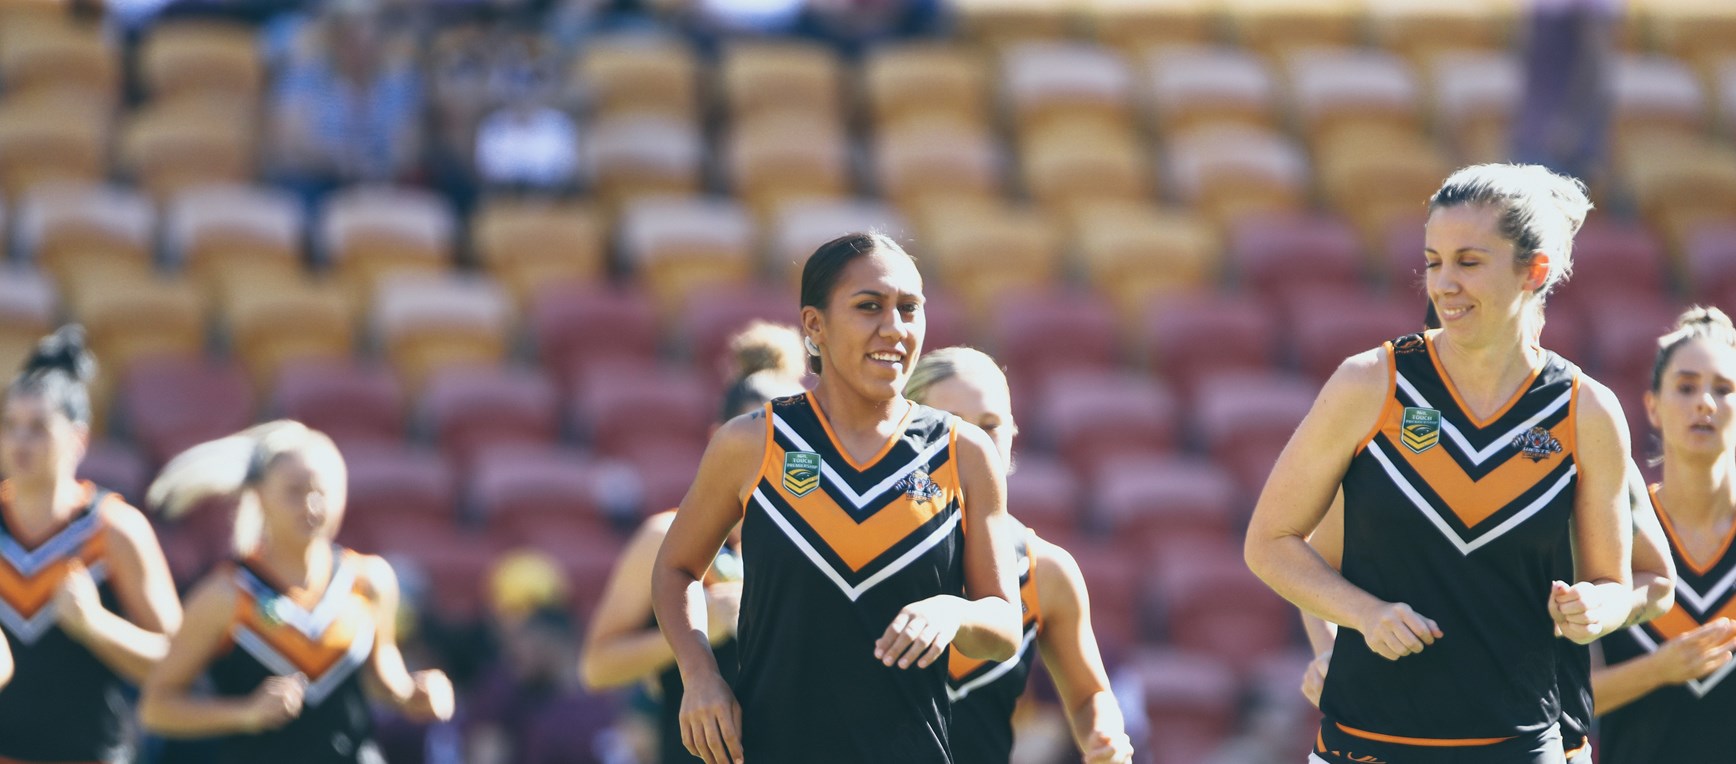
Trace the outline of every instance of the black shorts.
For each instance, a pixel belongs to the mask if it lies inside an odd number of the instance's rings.
[[[1565,764],[1559,728],[1553,727],[1543,733],[1507,739],[1487,744],[1463,745],[1418,745],[1379,740],[1350,733],[1331,720],[1323,720],[1314,749],[1308,760],[1309,764]]]

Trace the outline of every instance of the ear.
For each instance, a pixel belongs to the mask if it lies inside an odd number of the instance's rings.
[[[824,316],[821,310],[814,306],[802,306],[801,311],[801,326],[804,335],[812,337],[817,344],[824,345]]]
[[[1643,396],[1643,403],[1646,413],[1648,421],[1654,430],[1661,430],[1660,422],[1657,411],[1657,396],[1653,391],[1647,390]]]
[[[1548,282],[1552,260],[1550,254],[1542,249],[1532,251],[1532,262],[1523,268],[1524,278],[1524,290],[1534,292],[1541,290]]]

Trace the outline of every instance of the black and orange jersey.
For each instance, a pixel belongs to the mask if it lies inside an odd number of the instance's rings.
[[[121,498],[88,482],[81,484],[86,496],[83,509],[42,542],[31,547],[16,535],[10,507],[12,485],[0,480],[0,627],[12,652],[16,673],[0,693],[0,757],[25,761],[123,761],[131,755],[125,722],[132,712],[126,682],[86,647],[59,629],[53,599],[72,560],[81,561],[96,582],[105,608],[119,613],[119,603],[109,582],[106,551],[107,528],[102,507]]]
[[[300,716],[281,728],[263,733],[231,736],[222,741],[220,760],[226,764],[373,764],[382,760],[372,736],[372,723],[361,680],[375,642],[375,603],[366,595],[364,556],[336,548],[330,579],[316,597],[305,591],[277,586],[257,565],[243,559],[232,564],[232,574],[237,591],[236,607],[224,651],[208,670],[218,695],[234,697],[250,695],[267,677],[305,675],[308,683]]]
[[[744,755],[758,764],[827,762],[831,764],[947,764],[951,762],[946,658],[925,669],[887,667],[874,658],[875,643],[903,607],[937,595],[964,595],[964,502],[954,455],[955,416],[913,403],[897,433],[873,459],[859,465],[842,450],[811,394],[773,400],[766,408],[767,444],[760,474],[745,507],[742,534],[745,574],[738,634],[740,665],[737,694],[743,710]]]
[[[1019,570],[1020,599],[1023,616],[1023,633],[1017,655],[999,664],[966,657],[954,647],[949,657],[948,697],[952,702],[952,753],[957,764],[1005,764],[1010,760],[1014,741],[1011,719],[1016,705],[1026,686],[1037,652],[1034,643],[1042,626],[1042,616],[1036,583],[1036,559],[1030,542],[1036,536],[1034,531],[1025,528],[1015,543],[1015,562]]]
[[[1577,487],[1575,412],[1581,374],[1573,364],[1545,350],[1542,366],[1501,410],[1483,420],[1470,415],[1441,365],[1430,332],[1387,342],[1389,393],[1377,425],[1357,450],[1345,475],[1343,577],[1380,600],[1406,603],[1438,624],[1444,636],[1420,653],[1390,661],[1371,651],[1360,632],[1341,628],[1321,701],[1328,726],[1361,738],[1416,746],[1483,747],[1476,756],[1500,750],[1528,750],[1532,739],[1555,735],[1561,705],[1557,683],[1558,648],[1546,602],[1559,560],[1570,554],[1570,527]]]
[[[1600,729],[1601,759],[1607,764],[1695,761],[1707,762],[1731,760],[1736,750],[1736,730],[1729,722],[1736,717],[1736,681],[1727,679],[1736,669],[1734,661],[1708,675],[1681,685],[1662,687],[1602,717]],[[1736,618],[1736,554],[1731,554],[1731,537],[1725,538],[1718,552],[1709,559],[1695,560],[1686,553],[1667,513],[1660,506],[1657,512],[1667,534],[1676,571],[1675,598],[1672,609],[1652,621],[1615,632],[1600,641],[1606,664],[1613,666],[1647,655],[1670,639],[1718,618]]]

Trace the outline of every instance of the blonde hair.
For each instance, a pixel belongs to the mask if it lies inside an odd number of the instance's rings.
[[[800,378],[805,372],[805,355],[800,332],[790,326],[756,319],[728,339],[728,358],[733,366],[731,378],[739,379],[764,371],[788,378]]]
[[[986,381],[991,380],[1003,386],[1007,385],[1007,377],[992,357],[981,351],[967,346],[954,346],[931,351],[922,356],[908,378],[904,391],[905,397],[917,403],[925,403],[929,393],[935,385],[954,377],[965,376]]]
[[[286,454],[301,454],[341,492],[348,476],[341,454],[329,436],[293,420],[279,420],[254,426],[237,434],[193,446],[170,460],[148,489],[146,502],[171,518],[178,517],[203,499],[213,496],[233,496],[238,499],[233,534],[234,551],[241,556],[256,551],[263,537],[264,521],[257,491],[269,468]]]
[[[1501,164],[1474,165],[1460,169],[1447,178],[1430,199],[1429,210],[1434,210],[1471,204],[1493,206],[1500,214],[1499,232],[1516,245],[1515,261],[1522,266],[1531,264],[1535,252],[1540,250],[1550,254],[1549,274],[1536,294],[1542,299],[1571,276],[1573,239],[1593,206],[1580,179],[1552,172],[1542,165]]]
[[[1660,337],[1651,379],[1651,391],[1656,392],[1661,391],[1665,369],[1676,352],[1689,341],[1703,339],[1723,346],[1736,347],[1736,326],[1728,315],[1716,307],[1694,305],[1679,315],[1674,330]]]

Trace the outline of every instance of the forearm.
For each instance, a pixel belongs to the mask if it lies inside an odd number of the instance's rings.
[[[1104,688],[1086,697],[1083,701],[1067,711],[1068,720],[1075,742],[1082,751],[1088,750],[1093,739],[1099,737],[1113,738],[1125,735],[1125,720],[1116,698],[1110,689]]]
[[[1606,625],[1603,629],[1594,635],[1588,635],[1583,639],[1573,639],[1579,644],[1588,644],[1618,629],[1632,617],[1635,594],[1634,589],[1629,583],[1604,579],[1591,582],[1598,591],[1598,602],[1602,603],[1597,609],[1589,614],[1595,622]]]
[[[1646,655],[1620,664],[1594,670],[1591,676],[1596,714],[1603,715],[1627,705],[1664,686],[1653,655]]]
[[[1311,615],[1330,624],[1356,628],[1362,615],[1378,608],[1386,603],[1348,581],[1299,536],[1286,536],[1248,544],[1246,556],[1250,569],[1278,594],[1302,610],[1305,616]]]
[[[998,662],[1008,660],[1017,654],[1022,637],[1019,609],[1016,605],[996,596],[973,600],[943,594],[946,599],[955,600],[961,614],[960,627],[952,643],[965,655],[974,659]]]
[[[106,665],[134,683],[142,683],[153,667],[167,654],[169,642],[167,635],[145,629],[108,610],[98,610],[90,615],[84,626],[67,632],[93,653]]]
[[[1318,656],[1334,648],[1338,626],[1323,620],[1306,612],[1302,612],[1301,617],[1307,637],[1314,655]]]
[[[581,678],[588,689],[595,691],[628,685],[665,670],[675,663],[675,653],[660,630],[650,629],[596,640],[586,647],[581,664]]]
[[[692,682],[692,678],[708,674],[720,674],[704,625],[708,622],[707,606],[702,583],[691,572],[675,569],[660,569],[653,575],[653,604],[658,623],[675,659],[685,685]]]
[[[155,692],[145,692],[139,707],[140,720],[146,730],[164,737],[184,738],[207,737],[252,732],[256,729],[253,713],[246,698],[200,698],[181,693],[172,695]]]
[[[1632,593],[1632,601],[1629,607],[1629,616],[1623,625],[1630,626],[1646,623],[1662,615],[1674,606],[1674,581],[1671,577],[1655,574],[1636,571],[1634,577],[1634,587]]]

